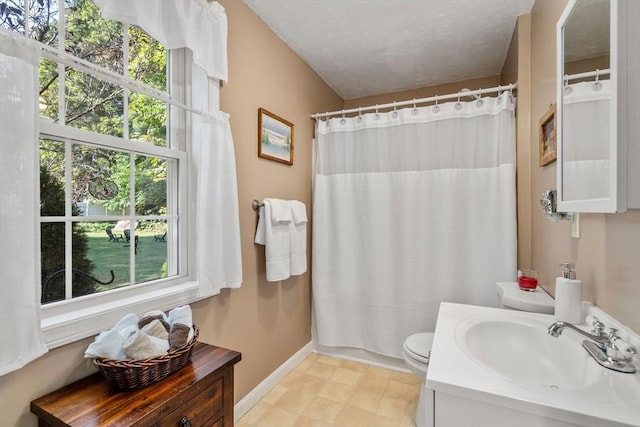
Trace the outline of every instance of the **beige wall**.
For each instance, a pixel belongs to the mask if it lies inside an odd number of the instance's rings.
[[[241,288],[197,305],[198,312],[206,320],[201,329],[209,329],[208,342],[235,349],[243,353],[243,361],[237,366],[236,387],[236,399],[243,397],[292,355],[311,340],[310,309],[310,272],[279,283],[268,283],[265,279],[264,247],[253,243],[257,216],[251,207],[252,200],[270,197],[301,200],[311,211],[311,153],[314,121],[308,116],[315,112],[339,109],[344,101],[332,90],[259,19],[242,2],[235,0],[222,0],[229,19],[229,82],[221,90],[221,109],[229,113],[235,146],[238,180],[244,280]],[[294,164],[290,166],[257,157],[257,112],[259,107],[263,107],[294,124]],[[309,253],[311,232],[309,226]]]
[[[531,251],[530,267],[538,270],[543,288],[555,293],[555,278],[558,274],[560,262],[575,261],[577,274],[584,282],[584,299],[594,303],[636,331],[640,333],[640,264],[637,257],[640,252],[640,210],[621,214],[580,214],[580,239],[571,239],[570,234],[570,225],[568,221],[561,221],[554,224],[544,217],[538,201],[543,190],[549,188],[556,188],[556,163],[543,167],[538,167],[537,127],[539,119],[555,99],[556,79],[555,25],[567,1],[536,0],[531,15],[531,96],[530,115],[532,124],[530,134],[531,178],[530,191],[531,217],[530,222],[531,240],[519,240],[519,252]],[[519,115],[528,113],[518,104]]]
[[[200,327],[200,341],[242,351],[242,360],[236,367],[236,402],[240,399],[297,351],[310,341],[310,273],[279,283],[266,283],[265,278],[264,247],[253,245],[256,215],[251,206],[251,200],[272,197],[302,200],[309,208],[311,200],[311,145],[313,122],[308,116],[313,112],[341,109],[343,100],[332,90],[239,0],[222,0],[222,5],[226,8],[229,24],[229,82],[221,90],[221,109],[230,113],[235,147],[238,179],[244,280],[240,290],[223,290],[221,295],[193,304],[194,320]],[[82,357],[90,338],[54,350],[16,372],[0,377],[0,426],[36,426],[38,421],[29,411],[29,401],[89,374],[93,369]],[[295,156],[293,167],[257,158],[257,109],[262,106],[295,124]]]

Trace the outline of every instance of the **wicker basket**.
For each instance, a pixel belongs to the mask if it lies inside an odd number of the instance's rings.
[[[112,388],[122,390],[131,390],[141,388],[161,380],[180,369],[190,360],[192,350],[198,338],[199,330],[197,326],[193,324],[194,336],[192,340],[182,348],[176,350],[155,358],[144,359],[122,360],[107,358],[95,358],[94,363],[100,370]]]

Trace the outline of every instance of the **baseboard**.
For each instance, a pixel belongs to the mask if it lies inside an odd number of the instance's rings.
[[[309,342],[293,355],[253,389],[242,399],[234,406],[234,422],[238,422],[251,408],[264,398],[271,389],[276,385],[312,352],[313,346],[312,342]]]

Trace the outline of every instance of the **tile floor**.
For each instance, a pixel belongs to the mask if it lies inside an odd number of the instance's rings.
[[[329,426],[350,427],[414,427],[414,418],[419,392],[419,380],[410,374],[312,353],[304,360],[257,404],[236,423],[236,427],[325,427]]]

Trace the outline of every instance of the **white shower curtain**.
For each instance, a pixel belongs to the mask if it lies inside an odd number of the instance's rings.
[[[569,201],[604,198],[608,198],[610,193],[611,172],[610,163],[611,154],[609,150],[610,144],[606,143],[610,138],[610,105],[611,89],[609,80],[601,80],[597,82],[582,82],[568,85],[564,88],[563,111],[563,154],[562,158],[563,166],[563,200]]]
[[[411,333],[434,330],[440,302],[445,301],[490,306],[496,306],[495,281],[516,279],[515,103],[508,93],[498,97],[469,102],[458,102],[318,122],[316,132],[314,175],[312,276],[314,313],[319,345],[358,348],[393,357],[400,357],[403,340]]]

